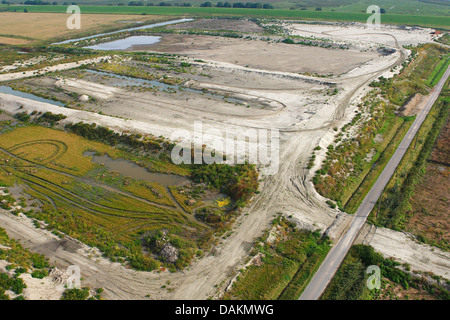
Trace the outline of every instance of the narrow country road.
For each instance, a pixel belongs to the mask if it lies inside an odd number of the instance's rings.
[[[443,76],[430,95],[428,100],[418,115],[388,163],[358,209],[354,216],[350,226],[347,231],[330,251],[320,267],[298,300],[315,300],[319,299],[341,264],[366,220],[393,174],[421,126],[427,115],[437,99],[444,85],[450,74],[450,68],[449,66]]]

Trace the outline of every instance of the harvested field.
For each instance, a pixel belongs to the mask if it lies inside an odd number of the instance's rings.
[[[57,13],[30,13],[0,12],[0,31],[4,34],[27,37],[37,40],[47,40],[57,38],[59,39],[69,37],[73,37],[83,34],[89,34],[106,31],[112,28],[124,28],[128,25],[137,25],[136,22],[148,22],[161,20],[161,16],[144,17],[133,15],[117,15],[95,14],[82,14],[81,19],[81,29],[69,30],[66,24],[69,14]],[[8,43],[11,44],[22,44],[20,43]],[[7,40],[10,42],[13,40]]]
[[[405,226],[407,230],[420,238],[424,238],[433,243],[440,244],[440,248],[449,248],[450,240],[450,216],[448,208],[450,207],[450,196],[448,190],[450,190],[450,154],[449,150],[450,128],[450,121],[447,119],[446,125],[442,129],[433,149],[423,177],[421,183],[416,186],[414,195],[411,200],[411,209],[408,214],[410,218]]]
[[[444,165],[448,168],[450,165],[450,120],[448,117],[446,123],[442,129],[438,138],[431,153],[430,161],[434,163],[438,163]]]
[[[10,37],[0,36],[0,44],[13,45],[17,45],[26,44],[30,42],[30,40],[18,38]]]

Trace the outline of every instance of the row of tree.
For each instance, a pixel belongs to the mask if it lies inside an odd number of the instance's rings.
[[[228,2],[221,2],[221,1],[217,3],[215,7],[219,7],[232,8],[230,7],[237,8],[256,8],[271,9],[275,8],[270,4],[266,3],[267,4],[256,3],[246,2],[248,3],[237,2],[232,4]],[[213,5],[211,2],[207,1],[208,2],[204,2],[199,6],[204,7],[213,7]]]
[[[200,7],[208,7],[231,8],[255,8],[272,9],[274,8],[271,4],[265,3],[267,4],[256,3],[246,2],[248,3],[237,2],[232,4],[229,2],[219,2],[214,6],[212,2],[208,1],[201,3]],[[127,6],[169,6],[188,7],[192,7],[192,4],[186,2],[182,3],[162,2],[158,3],[154,3],[150,2],[146,4],[142,1],[130,1]],[[119,3],[118,6],[124,6],[124,3]]]
[[[210,2],[209,1],[201,3],[200,7],[207,7],[230,8],[254,8],[273,9],[274,7],[270,4],[253,3],[247,2],[248,3],[237,2],[232,4],[229,2],[225,2],[219,1],[215,6]],[[156,3],[150,2],[146,4],[142,1],[129,1],[127,5],[130,6],[167,6],[188,7],[192,7],[192,4],[187,2],[181,3],[166,2],[162,2]],[[52,2],[40,0],[27,0],[22,4],[29,5],[59,5],[56,1]],[[76,2],[63,2],[62,5],[76,5]],[[2,4],[9,4],[9,2],[5,0],[2,0]],[[118,3],[117,6],[125,6],[125,3]]]
[[[172,6],[187,7],[191,7],[192,5],[193,4],[187,3],[181,3],[163,2],[157,3],[157,4],[150,2],[151,3],[147,3],[146,6]],[[128,1],[128,6],[143,6],[145,5],[143,1],[130,1],[129,3]],[[117,4],[120,6],[121,6],[125,5],[122,3]]]

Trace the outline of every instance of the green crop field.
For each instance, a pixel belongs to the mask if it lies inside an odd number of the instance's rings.
[[[190,16],[231,16],[252,17],[277,18],[320,20],[349,21],[365,22],[370,15],[362,12],[343,12],[275,9],[271,10],[261,9],[233,8],[220,8],[212,7],[208,8],[198,7],[180,7],[114,6],[96,6],[80,5],[81,13],[130,14],[163,15]],[[446,28],[450,28],[450,19],[446,16],[441,16],[394,14],[382,14],[382,23],[391,24],[431,26]],[[1,5],[0,10],[23,12],[25,8],[29,12],[47,12],[62,13],[66,12],[67,7],[56,5],[52,6],[32,5],[15,5],[9,6]]]
[[[298,0],[294,1],[284,0],[265,0],[259,1],[261,4],[270,3],[276,9],[305,10],[315,11],[317,9],[323,11],[348,12],[365,12],[367,7],[375,4],[382,8],[389,14],[407,14],[432,15],[445,16],[450,14],[450,3],[446,0],[378,0],[375,2],[371,0]],[[109,6],[126,5],[130,1],[120,0],[79,0],[76,4],[83,5]],[[199,7],[205,0],[188,0],[186,1],[177,1],[171,2],[175,7],[177,3],[188,3],[195,7]],[[151,0],[143,1],[144,6],[150,4],[156,5],[162,1]],[[8,2],[12,4],[20,4],[24,1],[18,0],[9,0]],[[219,1],[211,1],[213,6],[216,6]],[[61,4],[65,1],[57,1],[57,4]],[[254,3],[258,1],[250,0]],[[237,1],[228,1],[233,3]],[[245,3],[248,1],[241,1]]]

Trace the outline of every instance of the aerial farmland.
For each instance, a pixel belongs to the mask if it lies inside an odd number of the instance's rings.
[[[134,14],[132,6],[104,6],[112,12],[82,14],[82,29],[67,29],[68,13],[56,11],[65,6],[11,5],[0,16],[0,44],[0,273],[19,284],[0,286],[0,297],[31,299],[194,300],[401,299],[447,299],[450,274],[448,200],[448,117],[450,56],[447,26],[391,23],[372,26],[364,22],[317,18],[321,10],[305,9],[306,19],[293,16],[301,10],[276,16],[221,15],[192,6],[185,13],[167,14],[168,7],[157,7],[156,13]],[[374,291],[367,285],[366,269],[372,264],[381,268],[382,287]],[[64,284],[73,265],[81,274],[80,286],[71,289]],[[323,269],[329,258],[342,259],[321,288]],[[336,251],[347,237],[352,239],[339,256]],[[441,192],[433,193],[433,182]],[[272,9],[244,9],[268,12]]]

